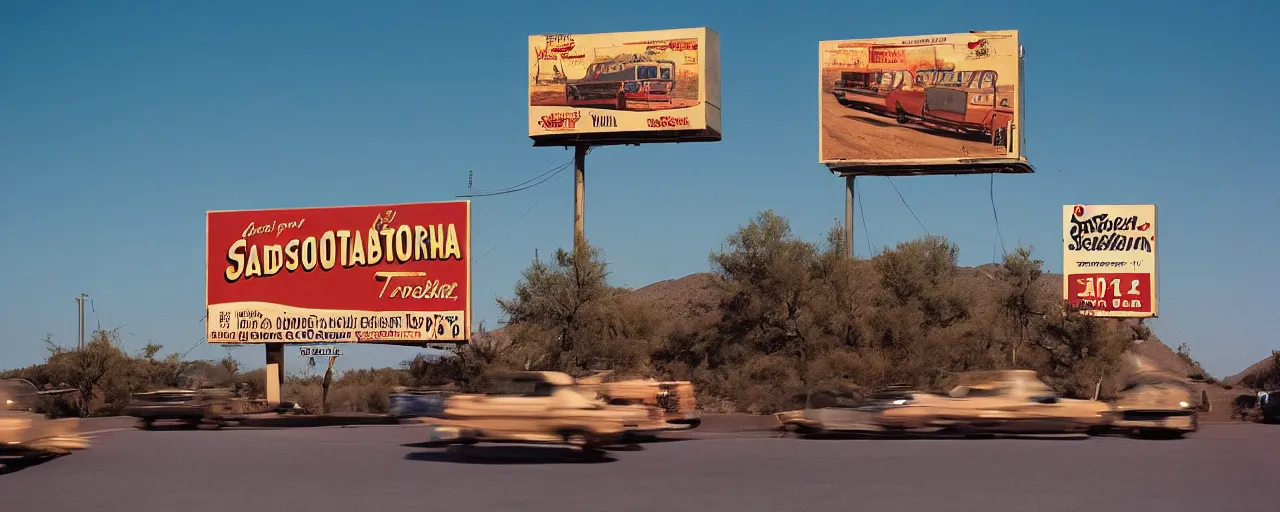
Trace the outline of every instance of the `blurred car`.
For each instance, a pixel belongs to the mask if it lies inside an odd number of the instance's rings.
[[[1280,390],[1273,390],[1261,394],[1259,402],[1259,406],[1263,423],[1280,423]]]
[[[1193,391],[1184,381],[1171,373],[1156,371],[1145,371],[1129,377],[1118,398],[1111,403],[1115,416],[1111,429],[1142,434],[1169,434],[1180,436],[1198,430],[1198,415]]]
[[[695,388],[691,381],[661,381],[651,378],[619,377],[609,370],[578,379],[579,385],[590,392],[594,392],[603,400],[612,404],[641,404],[660,408],[663,412],[663,419],[677,429],[692,429],[700,425],[701,420],[696,410]]]
[[[29,380],[20,378],[0,379],[0,400],[3,400],[4,408],[0,410],[17,411],[35,411],[39,408],[44,397],[75,392],[75,388],[54,388],[42,390]]]
[[[189,427],[198,427],[202,425],[219,428],[242,415],[265,412],[290,413],[307,412],[291,402],[281,402],[277,407],[271,407],[263,400],[249,400],[236,398],[231,390],[226,388],[183,389],[170,388],[138,393],[134,393],[121,414],[139,419],[142,429],[152,428],[156,421],[174,421],[182,423]]]
[[[938,413],[923,415],[928,418],[956,421],[969,431],[990,432],[1037,433],[1097,433],[1106,429],[1114,418],[1110,405],[1102,401],[1064,398],[1058,395],[1031,370],[1005,370],[988,372],[969,372],[961,374],[961,384],[952,390]]]
[[[901,413],[906,412],[908,417],[914,415],[911,411],[894,411],[910,404],[916,407],[943,396],[928,393],[906,387],[895,387],[880,389],[868,397],[860,398],[857,393],[849,389],[825,389],[812,392],[807,395],[804,409],[780,412],[775,415],[782,428],[803,435],[851,433],[880,433],[939,432],[943,427],[926,425],[919,422],[905,421]]]
[[[0,464],[6,472],[49,459],[68,454],[72,451],[88,448],[89,444],[88,439],[77,433],[78,419],[73,418],[50,420],[39,414],[11,411],[0,411]]]
[[[160,389],[152,391],[133,394],[130,401],[123,410],[124,415],[138,418],[144,428],[151,428],[155,421],[178,421],[190,426],[197,426],[203,423],[206,417],[215,415],[220,412],[220,403],[232,396],[229,390]]]
[[[620,444],[628,435],[663,429],[663,418],[661,409],[639,405],[611,405],[583,391],[571,376],[558,372],[513,372],[500,376],[495,390],[485,394],[457,394],[446,397],[438,414],[431,414],[429,446],[445,446],[454,444],[509,443],[564,444],[586,452],[593,452],[610,445]]]
[[[989,372],[968,372],[960,375],[960,384],[944,395],[898,387],[881,390],[865,400],[857,400],[850,394],[830,391],[811,394],[804,411],[788,411],[777,415],[782,425],[806,434],[829,432],[951,432],[969,434],[1052,434],[1099,433],[1109,425],[1113,414],[1109,404],[1098,401],[1063,398],[1051,390],[1032,370],[1008,370]]]
[[[443,413],[445,400],[454,393],[448,391],[433,389],[413,389],[401,387],[394,390],[389,396],[390,413],[395,417],[402,418],[435,417]]]

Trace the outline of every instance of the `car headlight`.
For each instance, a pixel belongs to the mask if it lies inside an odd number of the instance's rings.
[[[1179,403],[1180,407],[1184,408],[1188,408],[1190,405],[1188,402],[1182,401],[1180,402]]]
[[[14,400],[8,399],[5,400],[6,405],[11,405],[15,402],[12,401]]]
[[[895,405],[906,405],[906,404],[908,400],[904,399],[898,399],[891,402]]]

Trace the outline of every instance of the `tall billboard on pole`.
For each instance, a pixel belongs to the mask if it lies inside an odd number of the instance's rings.
[[[1063,288],[1064,300],[1091,316],[1121,318],[1152,318],[1158,316],[1158,297],[1156,235],[1156,205],[1063,205],[1063,241],[1064,253]]]
[[[819,97],[819,161],[835,173],[846,176],[883,175],[1033,173],[1024,153],[1022,51],[1016,29],[935,35],[823,41],[819,43],[820,72]]]
[[[711,142],[721,140],[721,107],[719,39],[716,32],[704,27],[634,32],[586,34],[546,34],[530,36],[528,49],[529,109],[529,135],[535,146],[591,146],[669,142]]]
[[[208,212],[206,217],[207,239],[206,283],[207,335],[210,343],[360,343],[426,345],[468,342],[471,328],[471,258],[470,201],[430,203]]]

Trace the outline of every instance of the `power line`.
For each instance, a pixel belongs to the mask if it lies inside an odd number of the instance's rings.
[[[886,178],[909,211],[925,231],[927,235],[931,235],[928,229],[923,223],[910,206],[905,199],[905,198],[897,188],[893,181],[891,177],[886,176]]]
[[[556,169],[554,173],[547,176],[531,184],[518,188],[488,193],[474,194],[459,196],[457,197],[488,197],[513,193],[530,189],[542,184],[561,173],[565,170],[571,167],[572,162],[569,162]]]
[[[996,233],[999,241],[1001,252],[1006,255],[1008,254],[1005,244],[1000,226],[996,204],[994,198],[994,173],[990,174],[989,191],[990,198],[996,230]]]
[[[538,186],[568,168],[573,164],[573,160],[571,159],[537,176],[517,185],[496,191],[473,194],[458,195],[457,198],[486,197],[508,194],[525,190]]]
[[[199,338],[193,345],[180,356],[179,360],[185,360],[188,354],[197,348],[200,344],[207,339],[204,337]]]
[[[859,210],[860,219],[863,226],[864,237],[868,246],[868,257],[874,257],[875,253],[867,225],[865,211],[863,207],[863,202],[860,195],[862,189],[857,189],[855,193]],[[854,242],[850,241],[851,245]]]
[[[90,305],[91,311],[94,315],[97,326],[97,330],[101,331],[102,327],[100,317],[96,311],[95,302],[93,298],[88,299]]]
[[[505,239],[520,223],[532,210],[551,190],[549,190],[538,197],[503,235],[499,238],[497,242],[473,261],[473,263],[477,263],[500,245]],[[558,176],[555,181],[557,184],[564,175],[557,173]]]

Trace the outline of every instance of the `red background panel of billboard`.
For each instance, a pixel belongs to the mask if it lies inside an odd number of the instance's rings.
[[[1071,274],[1067,276],[1068,301],[1073,305],[1087,310],[1116,311],[1143,313],[1151,312],[1154,304],[1151,285],[1152,277],[1150,273],[1109,273],[1101,272]]]
[[[248,302],[261,302],[297,308],[351,311],[469,311],[470,245],[469,201],[291,209],[208,212],[207,217],[207,282],[206,305]],[[247,243],[236,249],[241,258],[256,253],[262,270],[277,270],[273,275],[247,276],[245,271],[253,268],[246,262],[239,266],[227,253],[242,239]],[[379,272],[415,273],[409,276],[376,277]],[[396,230],[388,247],[386,229]],[[377,233],[378,243],[368,241],[370,233]],[[393,261],[386,261],[389,248],[396,257]],[[324,269],[324,260],[333,262],[332,268]],[[369,264],[372,256],[378,256],[377,263]],[[314,268],[306,270],[307,263],[314,263]]]

